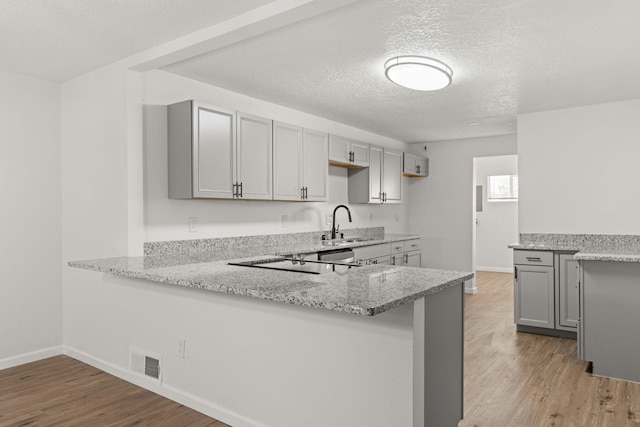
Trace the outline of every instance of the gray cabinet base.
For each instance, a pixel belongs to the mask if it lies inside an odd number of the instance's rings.
[[[536,334],[556,337],[573,339],[577,339],[577,332],[560,330],[554,329],[541,328],[537,327],[522,325],[516,325],[517,332],[531,333]]]

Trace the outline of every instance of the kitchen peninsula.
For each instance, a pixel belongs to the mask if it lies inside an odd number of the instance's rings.
[[[474,276],[470,273],[396,266],[368,265],[320,275],[240,267],[227,264],[232,261],[325,251],[332,248],[325,246],[313,232],[294,235],[261,236],[147,244],[144,257],[108,259],[70,262],[69,266],[138,279],[143,279],[190,288],[189,292],[202,292],[212,303],[209,324],[212,339],[227,332],[232,324],[215,322],[219,309],[230,314],[230,321],[247,318],[242,333],[226,341],[225,357],[244,360],[246,369],[256,374],[234,378],[230,373],[225,382],[238,382],[262,396],[264,404],[236,418],[247,419],[245,425],[312,426],[316,425],[423,426],[430,425],[455,426],[462,417],[462,367],[464,282]],[[211,400],[231,412],[240,411],[232,405],[246,396],[220,393],[215,384],[223,382],[221,378],[202,378]],[[381,234],[366,235],[366,240],[347,243],[346,247],[359,247],[411,240],[419,236]],[[248,352],[246,347],[256,340],[260,341],[259,353]],[[257,309],[266,311],[258,321],[250,320]],[[193,349],[191,357],[208,357]],[[172,376],[167,365],[164,378]],[[261,367],[270,372],[258,372]]]

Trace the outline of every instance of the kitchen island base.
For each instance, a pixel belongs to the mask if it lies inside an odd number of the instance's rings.
[[[583,311],[580,327],[580,343],[583,360],[592,362],[594,375],[609,377],[640,383],[640,311],[638,307],[640,300],[640,262],[588,261],[582,260],[581,264],[582,272],[581,295]]]
[[[133,347],[162,356],[162,383],[141,379],[135,383],[236,427],[351,426],[444,427],[457,425],[462,413],[462,388],[463,286],[472,274],[406,267],[362,266],[342,276],[335,273],[321,275],[257,270],[212,263],[156,267],[155,260],[134,258],[72,263],[83,268],[111,273],[101,275],[76,269],[68,270],[68,284],[83,303],[77,306],[84,322],[69,322],[68,343],[90,363],[95,358],[111,373],[129,380],[137,374],[128,374],[129,350]],[[361,316],[332,309],[349,310],[348,302],[379,301],[383,304],[364,309],[354,306],[350,309]],[[319,296],[327,295],[321,309],[296,304]],[[215,286],[227,291],[241,291],[252,285],[252,296],[212,291],[203,286]],[[176,342],[186,341],[186,356],[176,354]],[[399,303],[384,303],[388,294],[399,295]],[[139,306],[147,307],[144,318],[140,318]],[[261,296],[278,296],[278,301],[264,300]],[[417,289],[421,296],[413,297]]]

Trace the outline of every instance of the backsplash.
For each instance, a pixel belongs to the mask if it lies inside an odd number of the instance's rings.
[[[182,240],[151,242],[144,242],[144,256],[152,256],[187,253],[216,251],[242,247],[271,246],[298,246],[306,244],[313,244],[319,242],[326,231],[280,234],[245,236],[187,240]],[[384,238],[385,231],[384,227],[370,227],[340,230],[344,233],[345,238],[356,237],[375,239],[380,239]]]

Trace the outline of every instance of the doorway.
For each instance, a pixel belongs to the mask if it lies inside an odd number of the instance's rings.
[[[518,195],[517,186],[518,180],[517,155],[505,155],[503,156],[477,157],[473,159],[473,188],[472,257],[473,271],[506,272],[513,272],[512,250],[507,245],[518,242]],[[470,293],[479,292],[474,282]]]

